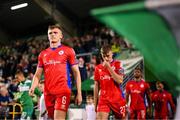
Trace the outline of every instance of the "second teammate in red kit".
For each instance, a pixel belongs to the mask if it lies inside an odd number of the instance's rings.
[[[173,101],[171,93],[167,92],[169,91],[164,90],[164,86],[162,82],[158,81],[157,83],[156,81],[156,85],[157,91],[153,92],[151,96],[152,100],[153,104],[154,102],[155,117],[153,118],[158,119],[168,120],[169,118],[169,114],[170,112],[168,108],[168,104],[172,105],[171,106],[171,109],[174,115],[176,110],[175,105]]]
[[[68,81],[70,77],[69,71],[70,71],[68,66],[70,66],[74,76],[75,81],[76,79],[77,89],[77,93],[76,102],[79,106],[80,105],[82,101],[81,88],[81,81],[79,69],[75,58],[75,53],[73,49],[67,46],[61,44],[61,39],[62,41],[63,35],[61,29],[58,25],[50,25],[48,29],[48,38],[50,43],[50,47],[46,49],[41,52],[38,58],[38,64],[36,72],[33,78],[33,83],[29,92],[32,95],[39,82],[41,75],[44,69],[45,82],[44,85],[44,92],[45,102],[49,118],[58,120],[61,119],[65,119],[67,110],[69,106],[70,102],[70,98],[71,92],[70,87],[68,83]]]
[[[146,83],[142,78],[142,72],[140,68],[136,68],[134,71],[134,79],[127,82],[126,87],[126,103],[128,103],[129,101],[129,95],[131,99],[130,101],[130,106],[129,110],[130,114],[130,119],[146,119],[146,110],[145,99],[145,95],[147,96],[148,104],[149,107],[148,108],[150,113],[148,114],[151,114],[151,107],[150,92],[150,88],[149,84]]]
[[[119,119],[125,118],[125,100],[122,95],[122,92],[120,88],[120,85],[123,81],[123,70],[121,62],[116,60],[113,60],[112,55],[113,57],[112,49],[111,51],[111,46],[106,45],[101,48],[101,55],[103,60],[102,64],[97,65],[95,69],[94,76],[95,83],[94,92],[94,97],[95,105],[97,113],[96,118],[99,120],[109,119],[108,118],[110,110],[112,110],[116,118]]]

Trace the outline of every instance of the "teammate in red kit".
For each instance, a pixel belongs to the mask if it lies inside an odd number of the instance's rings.
[[[112,110],[116,118],[119,119],[125,118],[125,100],[122,95],[122,92],[120,88],[120,85],[123,81],[123,70],[121,62],[116,60],[113,60],[112,55],[113,57],[112,49],[111,51],[111,46],[106,45],[101,48],[101,55],[103,59],[103,62],[95,67],[94,78],[95,82],[94,93],[94,97],[95,105],[97,113],[96,118],[99,120],[103,120],[108,119],[109,114],[110,110]]]
[[[145,98],[145,94],[146,94],[148,102],[149,110],[149,115],[151,112],[151,107],[150,92],[150,88],[148,84],[142,79],[142,72],[140,68],[136,68],[134,71],[134,79],[127,82],[126,87],[126,103],[130,102],[129,101],[129,95],[131,99],[129,111],[130,113],[130,119],[146,119],[146,111]]]
[[[156,82],[156,85],[157,91],[153,92],[151,96],[152,100],[152,103],[154,103],[155,117],[153,118],[157,119],[161,119],[165,120],[169,119],[169,116],[168,103],[171,105],[171,109],[173,110],[173,113],[175,113],[175,108],[176,110],[174,103],[172,99],[172,97],[170,93],[164,90],[164,85],[160,82],[158,82],[160,81]]]
[[[73,49],[67,46],[61,44],[61,41],[63,37],[63,35],[59,25],[52,25],[48,27],[48,38],[50,43],[50,47],[42,51],[39,55],[38,60],[38,64],[37,69],[33,78],[33,83],[30,90],[29,91],[30,96],[34,93],[34,89],[38,86],[39,81],[43,71],[44,70],[45,81],[44,86],[44,92],[45,102],[48,113],[48,117],[52,119],[57,119],[57,120],[61,119],[65,119],[67,110],[70,103],[70,98],[71,92],[70,87],[68,83],[69,78],[70,78],[69,74],[69,70],[68,66],[70,65],[71,68],[73,72],[74,78],[76,80],[77,88],[77,93],[76,102],[79,106],[80,105],[82,101],[81,88],[81,81],[80,74],[77,62],[76,63],[75,53]]]

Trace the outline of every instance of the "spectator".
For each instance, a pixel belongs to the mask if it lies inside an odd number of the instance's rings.
[[[19,101],[22,106],[23,110],[21,117],[21,119],[25,119],[30,120],[32,117],[33,112],[34,108],[34,106],[33,101],[31,96],[29,96],[29,93],[28,93],[31,86],[31,82],[33,81],[26,79],[22,71],[18,70],[15,75],[15,79],[19,82],[18,89],[19,89],[19,93],[15,98],[15,100]],[[41,94],[36,88],[35,93],[35,95],[36,93],[39,97]]]
[[[12,100],[10,96],[6,87],[4,86],[0,88],[0,119],[4,119],[5,117],[8,118],[9,110],[8,105],[11,101],[12,103]]]
[[[79,67],[81,78],[82,82],[83,81],[87,79],[87,72],[84,59],[81,57],[78,59],[79,61],[78,65]]]
[[[86,112],[86,120],[96,120],[96,115],[94,102],[93,97],[92,95],[88,95],[86,98],[86,101],[87,103],[85,108]]]

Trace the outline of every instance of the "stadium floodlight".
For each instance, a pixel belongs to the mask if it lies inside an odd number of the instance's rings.
[[[28,3],[21,3],[23,4],[16,5],[11,7],[11,10],[15,10],[18,9],[28,6]]]

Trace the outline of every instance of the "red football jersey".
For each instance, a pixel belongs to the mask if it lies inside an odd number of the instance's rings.
[[[99,81],[98,82],[100,85],[100,100],[103,99],[104,99],[108,100],[112,102],[115,101],[120,98],[125,99],[122,96],[122,92],[120,88],[119,84],[114,81],[109,72],[108,69],[101,64],[100,64],[95,67],[94,78],[95,81]],[[114,60],[110,65],[111,65],[112,69],[114,69],[114,71],[118,74],[122,75],[123,73],[123,69],[120,61],[118,61]]]
[[[38,59],[38,67],[42,67],[44,69],[45,83],[45,93],[56,94],[58,94],[64,92],[64,93],[71,92],[70,89],[69,85],[68,87],[68,83],[70,68],[67,66],[77,64],[75,56],[75,53],[73,49],[67,46],[62,45],[55,49],[49,48],[48,48],[42,51],[39,56]]]
[[[152,101],[155,105],[155,116],[160,118],[164,116],[168,116],[169,111],[168,108],[168,103],[170,104],[173,110],[174,111],[175,111],[175,107],[174,103],[172,99],[172,97],[170,93],[164,90],[165,91],[159,92],[161,91],[156,91],[151,94],[151,97]]]
[[[136,82],[135,80],[131,80],[127,82],[126,87],[126,92],[130,94],[131,98],[130,108],[133,110],[139,110],[144,109],[146,108],[145,103],[145,98],[144,100],[145,96],[145,92],[149,89],[150,89],[150,87],[148,83],[147,83],[143,80]]]

